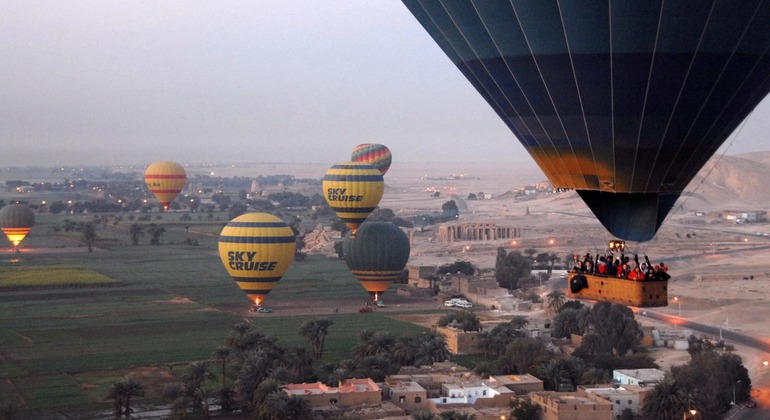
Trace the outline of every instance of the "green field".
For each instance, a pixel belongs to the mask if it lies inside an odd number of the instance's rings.
[[[76,239],[56,233],[51,227],[60,221],[54,216],[41,217],[24,243],[25,249],[21,254],[0,254],[0,406],[13,402],[25,408],[25,419],[33,413],[66,412],[75,419],[82,409],[110,408],[105,398],[108,387],[132,369],[151,366],[172,367],[207,358],[225,340],[234,324],[247,320],[286,347],[308,345],[298,333],[300,324],[309,316],[291,316],[287,311],[255,316],[247,311],[250,303],[226,273],[217,255],[217,235],[187,232],[182,223],[167,222],[163,245],[151,246],[145,236],[138,246],[131,246],[125,220],[118,225],[98,226],[97,235],[113,239],[96,244],[98,248],[89,254]],[[310,256],[306,261],[294,263],[284,278],[270,294],[268,302],[284,308],[319,305],[328,299],[350,303],[346,313],[317,313],[334,321],[326,340],[325,360],[338,360],[347,357],[361,329],[388,330],[398,335],[423,331],[421,327],[387,317],[394,312],[359,313],[355,311],[368,296],[340,260]],[[223,222],[214,220],[207,228],[196,226],[202,232],[214,232]],[[190,236],[198,242],[197,246],[183,245]]]

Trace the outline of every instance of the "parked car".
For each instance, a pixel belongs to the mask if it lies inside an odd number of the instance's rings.
[[[748,408],[755,408],[757,405],[756,401],[752,400],[750,400],[744,404]]]
[[[464,299],[460,298],[455,298],[444,302],[444,305],[448,307],[453,307],[470,308],[473,306],[472,303]]]
[[[376,306],[381,308],[386,306],[385,305],[384,302],[380,300],[378,300],[374,302]]]

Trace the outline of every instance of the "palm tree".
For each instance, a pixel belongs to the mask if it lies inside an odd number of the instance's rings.
[[[221,386],[224,387],[226,378],[227,366],[227,362],[232,352],[231,348],[222,346],[217,348],[212,355],[212,359],[213,358],[220,363],[221,377]]]
[[[569,381],[569,373],[567,364],[565,360],[560,358],[555,358],[540,366],[537,371],[537,375],[540,379],[544,379],[549,388],[553,390],[558,390],[560,384]]]
[[[694,408],[697,409],[695,399],[692,394],[677,382],[669,377],[666,377],[663,382],[656,385],[653,390],[649,391],[645,399],[641,410],[643,418],[648,419],[680,419],[686,411]]]
[[[286,417],[295,420],[310,420],[314,418],[311,405],[305,397],[297,395],[290,395],[286,402]]]
[[[305,347],[295,347],[287,354],[287,363],[289,368],[299,380],[303,380],[307,378],[312,374],[313,366],[313,357]]]
[[[107,399],[113,399],[113,412],[115,417],[120,417],[122,414],[124,400],[122,388],[122,382],[117,382],[110,385],[109,391]]]
[[[96,225],[92,222],[89,222],[80,224],[80,228],[83,240],[88,248],[88,252],[93,252],[93,244],[97,237],[96,232]]]
[[[322,356],[325,338],[328,333],[328,328],[334,323],[331,319],[324,317],[323,318],[307,320],[302,323],[300,327],[300,334],[309,341],[313,349],[314,356],[319,360]]]
[[[362,334],[363,341],[353,348],[353,353],[356,357],[363,358],[369,356],[375,356],[383,354],[390,354],[391,350],[395,343],[395,339],[391,333],[387,331],[378,331],[371,334]]]
[[[218,392],[211,388],[197,388],[194,397],[202,404],[204,417],[209,420],[210,416],[210,402],[213,400],[218,398]]]
[[[132,397],[137,396],[144,396],[144,388],[138,380],[130,376],[126,376],[120,381],[111,385],[109,392],[108,398],[115,400],[115,414],[119,415],[121,411],[121,407],[124,407],[123,412],[126,417],[130,417],[131,410],[130,406]]]
[[[547,260],[550,264],[550,267],[548,271],[549,276],[553,271],[554,266],[556,262],[560,261],[561,258],[556,254],[554,253],[546,253]]]
[[[208,361],[198,361],[190,364],[183,376],[188,396],[192,397],[193,408],[196,409],[200,407],[202,402],[197,392],[201,387],[203,382],[208,379],[211,379],[213,376],[210,370],[210,365]]]
[[[428,411],[422,410],[412,413],[411,418],[414,420],[436,420],[436,415]]]
[[[609,383],[612,379],[611,375],[607,371],[603,369],[597,368],[590,368],[585,371],[581,377],[580,382],[582,384],[592,384],[592,385]]]
[[[519,330],[525,327],[529,322],[528,318],[524,316],[517,315],[512,317],[511,321],[509,321],[509,323],[515,330]]]
[[[139,242],[139,238],[145,234],[141,225],[137,223],[132,223],[129,228],[129,232],[132,244],[132,245],[136,246]]]
[[[255,407],[255,394],[257,389],[269,375],[272,367],[272,361],[263,353],[259,352],[255,352],[248,355],[244,361],[237,379],[236,379],[234,391],[237,399],[248,406],[252,411]]]
[[[553,289],[547,296],[547,309],[550,314],[554,314],[558,312],[564,304],[566,300],[565,295],[561,290]]]
[[[441,362],[447,360],[449,357],[449,352],[447,346],[445,337],[436,331],[431,331],[424,334],[419,337],[415,356],[415,366],[431,365],[437,362]]]
[[[415,355],[414,343],[415,339],[411,336],[400,336],[397,340],[392,349],[392,353],[394,362],[401,366],[411,365],[413,363]]]

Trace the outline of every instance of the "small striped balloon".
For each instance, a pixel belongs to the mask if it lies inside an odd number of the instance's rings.
[[[232,220],[224,227],[220,235],[218,245],[220,258],[225,268],[236,283],[256,305],[260,305],[264,299],[280,280],[286,272],[293,261],[296,247],[296,240],[293,231],[279,218],[266,213],[247,213]]]
[[[150,190],[163,206],[164,210],[168,210],[170,204],[184,188],[186,183],[186,173],[183,167],[177,163],[168,161],[159,161],[151,164],[145,171],[145,183]]]
[[[378,205],[384,193],[384,183],[382,173],[370,164],[358,162],[342,162],[336,164],[326,172],[322,184],[325,199],[329,205],[346,225],[355,233],[358,227]]]
[[[384,175],[388,170],[392,162],[392,155],[389,149],[385,145],[379,144],[367,144],[360,144],[353,149],[351,156],[351,160],[357,162],[362,162],[371,164],[379,170]]]

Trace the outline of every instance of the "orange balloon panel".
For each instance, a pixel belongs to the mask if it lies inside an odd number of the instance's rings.
[[[145,182],[150,190],[161,203],[165,209],[168,209],[169,205],[183,189],[186,184],[186,173],[183,167],[177,163],[166,161],[160,161],[150,165],[145,172]]]

